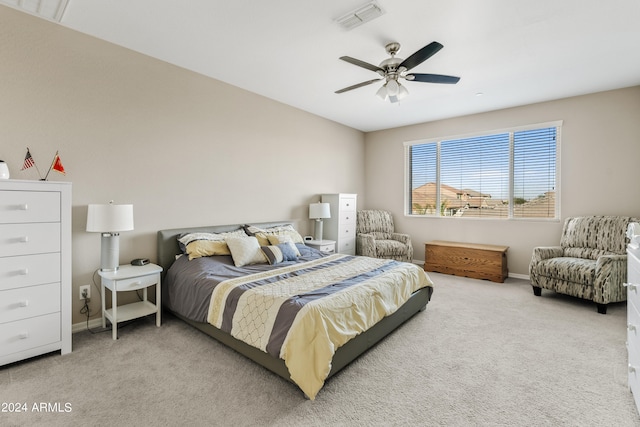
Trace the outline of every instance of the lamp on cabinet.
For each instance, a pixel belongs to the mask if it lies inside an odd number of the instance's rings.
[[[88,204],[87,223],[86,232],[101,232],[101,271],[117,271],[119,267],[119,232],[124,231],[129,231],[134,229],[133,215],[133,205],[115,205],[112,200],[109,204]]]
[[[314,239],[320,241],[322,240],[323,228],[323,219],[330,218],[330,204],[318,202],[309,205],[309,219],[315,219]]]

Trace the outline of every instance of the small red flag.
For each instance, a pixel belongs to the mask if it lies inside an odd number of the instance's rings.
[[[58,154],[56,154],[52,167],[52,169],[64,175],[65,175],[65,172],[64,167],[61,162],[60,158]]]

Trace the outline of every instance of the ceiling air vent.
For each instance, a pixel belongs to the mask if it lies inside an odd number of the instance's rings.
[[[384,14],[384,12],[378,4],[374,1],[366,4],[349,13],[346,14],[336,19],[336,21],[339,25],[347,30],[352,29],[364,23],[372,20]]]
[[[68,0],[0,0],[0,4],[4,4],[22,11],[56,22],[60,22],[64,13]]]

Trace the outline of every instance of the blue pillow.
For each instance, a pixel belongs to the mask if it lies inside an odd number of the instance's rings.
[[[298,253],[297,249],[294,244],[290,242],[285,242],[287,243],[282,243],[277,245],[277,247],[281,250],[283,257],[283,261],[293,261],[297,260]]]

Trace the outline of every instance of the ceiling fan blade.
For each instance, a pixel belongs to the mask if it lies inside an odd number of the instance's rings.
[[[384,75],[384,70],[377,66],[357,59],[347,56],[343,56],[338,59],[340,59],[360,67],[376,72],[380,72]]]
[[[378,81],[382,80],[380,77],[379,79],[375,79],[368,81],[363,82],[341,89],[334,92],[338,94],[355,89],[361,87],[371,84]]]
[[[423,74],[413,73],[405,76],[406,79],[410,81],[426,82],[431,83],[452,84],[456,84],[460,79],[460,77],[444,75],[434,74]]]
[[[434,41],[416,52],[404,60],[397,68],[404,67],[409,70],[420,64],[432,56],[436,53],[443,48],[443,45],[435,41]]]

